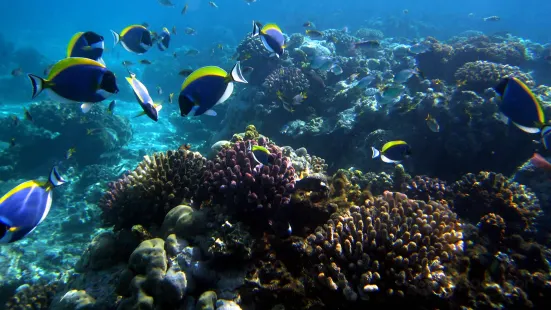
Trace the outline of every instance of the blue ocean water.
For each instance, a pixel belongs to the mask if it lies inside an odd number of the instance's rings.
[[[157,1],[1,1],[0,69],[0,195],[29,180],[46,180],[53,165],[68,182],[56,188],[38,187],[53,194],[51,210],[31,234],[0,247],[0,304],[7,309],[120,309],[142,306],[160,309],[190,309],[201,306],[216,291],[215,309],[357,309],[370,306],[419,304],[419,308],[547,309],[551,283],[549,164],[546,160],[551,90],[550,3],[534,0],[514,1],[314,1],[172,0],[172,7]],[[66,57],[69,39],[79,31],[93,31],[105,37],[105,66],[115,74],[119,91],[83,114],[78,103],[60,103],[43,94],[34,99],[27,73],[47,77],[48,68]],[[189,72],[205,66],[218,66],[230,73],[238,60],[248,84],[235,82],[232,97],[212,108],[219,115],[181,116],[181,86]],[[112,30],[120,33],[126,26],[146,23],[148,31],[160,32],[164,26],[171,32],[169,49],[161,52],[156,43],[142,56],[113,45]],[[44,213],[44,205],[30,205],[24,201],[8,202],[8,193],[0,203],[1,238],[18,229],[17,218]],[[285,54],[277,58],[251,33],[253,21],[278,24],[286,38]],[[125,78],[131,71],[147,88],[154,104],[161,105],[158,122],[139,114],[142,110]],[[520,94],[503,95],[496,85],[505,80],[518,86]],[[217,92],[214,87],[189,92],[194,105],[206,104],[200,91]],[[405,251],[400,245],[417,233],[420,237]],[[157,279],[142,270],[160,269]],[[321,31],[320,36],[308,35],[305,29]],[[116,104],[113,113],[106,111],[112,99]],[[163,257],[155,263],[146,252]],[[186,222],[193,217],[200,228]],[[135,261],[149,261],[145,268]]]

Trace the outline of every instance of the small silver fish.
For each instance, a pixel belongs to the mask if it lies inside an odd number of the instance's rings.
[[[425,120],[428,127],[431,131],[437,133],[440,131],[440,127],[436,119],[429,114]]]

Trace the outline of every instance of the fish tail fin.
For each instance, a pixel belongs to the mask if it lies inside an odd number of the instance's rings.
[[[47,86],[46,81],[42,78],[38,76],[32,74],[28,74],[28,76],[31,82],[33,90],[32,96],[32,100],[33,99],[39,95]]]
[[[375,158],[376,158],[380,155],[380,151],[373,147],[371,147],[373,155],[372,153],[372,159]]]
[[[260,34],[260,30],[256,22],[253,19],[253,26],[252,37],[258,36]]]
[[[114,42],[113,47],[117,45],[120,41],[120,35],[116,32],[112,30],[111,29],[112,36],[113,34]]]
[[[53,166],[50,172],[48,182],[52,187],[56,187],[61,185],[67,182],[59,173],[57,170],[57,166]]]
[[[228,77],[231,80],[229,81],[233,81],[243,83],[248,83],[244,77],[241,70],[240,61],[237,61],[233,68],[232,69]]]

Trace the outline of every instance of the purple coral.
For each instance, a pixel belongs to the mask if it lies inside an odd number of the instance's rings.
[[[212,203],[225,205],[228,209],[238,212],[253,212],[258,211],[269,216],[275,212],[279,206],[288,204],[295,185],[295,171],[289,158],[283,156],[280,148],[273,144],[264,145],[269,151],[269,163],[265,165],[258,164],[253,157],[252,152],[248,150],[248,145],[258,145],[253,139],[234,143],[231,147],[222,149],[213,160],[208,161],[202,179],[202,183],[198,191],[197,199],[202,200],[212,199]]]

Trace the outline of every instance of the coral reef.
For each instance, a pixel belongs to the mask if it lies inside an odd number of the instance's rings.
[[[38,283],[31,285],[26,284],[17,288],[16,292],[5,305],[5,310],[11,310],[36,309],[34,310],[48,309],[53,300],[58,283],[53,282],[51,283]]]
[[[451,293],[453,286],[451,275],[445,273],[444,264],[454,261],[457,254],[463,250],[462,232],[461,225],[449,207],[445,204],[409,200],[406,196],[400,193],[385,192],[383,196],[377,197],[373,201],[367,200],[365,205],[352,207],[345,214],[335,214],[329,222],[307,238],[309,245],[307,252],[317,263],[314,268],[318,281],[333,291],[340,291],[348,301],[386,295],[402,297],[409,293],[445,296]]]
[[[16,120],[9,116],[1,119],[0,132],[0,141],[16,140],[15,146],[2,152],[0,166],[12,167],[6,171],[18,172],[18,176],[26,176],[29,172],[33,172],[40,168],[47,170],[43,166],[45,162],[57,162],[65,158],[67,149],[75,147],[76,152],[71,158],[74,163],[83,166],[103,162],[102,154],[117,151],[131,139],[132,135],[130,124],[127,119],[107,113],[101,104],[95,104],[90,112],[83,116],[77,104],[60,104],[48,101],[31,104],[28,109],[33,118],[32,122],[23,120],[23,116]],[[38,152],[42,156],[35,156]]]
[[[310,86],[308,79],[300,69],[291,67],[279,67],[274,70],[267,76],[262,85],[263,88],[269,98],[273,100],[279,100],[276,92],[280,91],[286,100],[291,101],[292,98],[302,92],[307,92]]]
[[[272,216],[281,207],[289,203],[290,196],[294,188],[295,178],[295,171],[290,160],[282,155],[281,148],[261,137],[257,140],[245,140],[234,143],[231,147],[222,149],[213,160],[208,161],[198,190],[197,201],[211,199],[213,204],[221,204],[227,206],[230,212],[257,212],[264,215],[260,218],[266,218],[265,224],[253,217],[255,224],[267,225],[267,219]],[[268,157],[268,164],[260,165],[255,160],[249,147],[254,145],[265,146],[270,153]]]
[[[461,66],[454,75],[456,80],[461,81],[462,89],[467,90],[471,90],[477,92],[482,92],[486,89],[496,86],[500,80],[506,77],[515,77],[524,82],[527,86],[531,88],[535,86],[535,82],[531,76],[521,71],[519,67],[494,63],[486,61],[478,61],[474,62],[468,62]]]
[[[490,213],[494,213],[503,218],[507,227],[506,232],[509,234],[531,234],[535,232],[535,223],[542,212],[536,195],[523,185],[517,183],[509,180],[501,174],[483,171],[477,174],[470,173],[463,176],[461,180],[457,181],[451,186],[454,193],[453,203],[454,209],[460,217],[467,219],[472,223],[476,223],[484,216]]]
[[[430,37],[424,42],[431,45],[428,52],[417,55],[417,59],[420,68],[426,74],[430,76],[437,76],[442,79],[452,82],[454,77],[456,70],[468,62],[486,61],[514,66],[518,66],[522,64],[526,61],[525,54],[525,47],[521,43],[515,42],[492,42],[488,36],[472,36],[457,42],[450,41],[449,44],[442,43],[435,39]]]
[[[360,28],[355,32],[355,36],[363,40],[382,40],[384,37],[383,32],[377,29],[367,28]]]
[[[174,207],[181,204],[183,200],[190,200],[198,187],[206,161],[200,154],[181,149],[176,151],[168,151],[164,153],[157,153],[150,157],[146,155],[143,160],[134,171],[115,182],[109,184],[109,189],[102,198],[99,205],[102,210],[102,219],[106,225],[114,225],[115,229],[128,228],[138,224],[146,226],[155,225],[160,225],[166,214]]]

